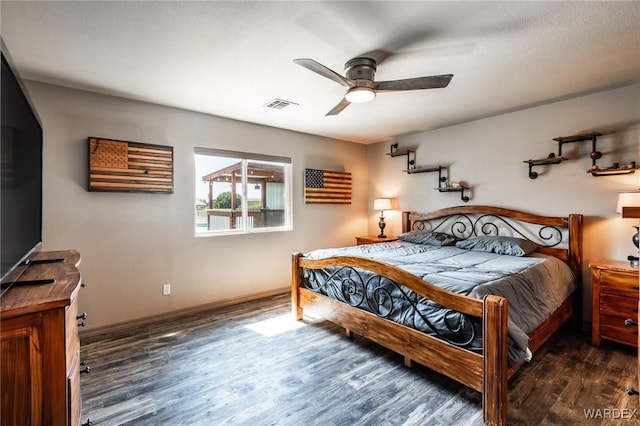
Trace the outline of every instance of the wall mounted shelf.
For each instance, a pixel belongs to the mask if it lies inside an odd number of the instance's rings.
[[[591,141],[592,147],[589,156],[592,161],[592,166],[587,172],[594,176],[607,176],[633,174],[636,170],[640,169],[634,160],[625,166],[620,166],[619,163],[614,163],[612,167],[602,168],[597,165],[597,161],[602,158],[603,154],[597,150],[597,138],[603,135],[599,132],[592,132],[588,133],[568,136],[564,136],[553,138],[558,144],[558,156],[554,153],[550,153],[548,157],[543,159],[529,160],[522,161],[528,164],[529,170],[529,179],[537,179],[538,173],[532,171],[533,167],[537,166],[558,164],[568,159],[562,156],[563,146],[568,143]]]
[[[535,166],[549,165],[558,164],[568,159],[562,156],[558,157],[553,153],[550,153],[548,157],[543,159],[528,160],[524,160],[523,163],[528,163],[529,169],[529,179],[535,179],[538,177],[538,173],[531,170]]]
[[[391,151],[386,154],[392,157],[407,156],[407,168],[405,171],[410,174],[415,168],[415,151],[408,149],[398,150],[397,148],[398,146],[396,142],[395,144],[391,145]]]
[[[621,167],[615,164],[611,167],[602,169],[596,166],[589,169],[586,172],[592,174],[592,176],[602,176],[625,175],[632,174],[640,168],[636,166],[636,162],[632,162],[626,167]]]
[[[596,150],[596,145],[597,137],[603,135],[598,132],[593,132],[589,133],[567,136],[552,138],[558,142],[558,155],[562,157],[562,148],[564,144],[577,142],[592,141],[592,151],[590,152],[590,156],[592,159],[594,166],[596,160],[602,158],[602,153]]]
[[[461,200],[464,202],[468,202],[470,199],[470,197],[464,195],[464,191],[469,189],[468,187],[462,186],[446,186],[442,187],[434,188],[440,192],[460,192],[461,196]]]
[[[435,167],[428,168],[424,167],[416,168],[412,169],[404,170],[403,171],[409,174],[419,173],[423,173],[438,172],[439,176],[439,180],[440,182],[444,182],[448,179],[446,177],[442,175],[443,170],[447,170],[445,166],[437,166]]]
[[[434,188],[442,193],[443,192],[460,192],[462,201],[466,202],[470,201],[470,197],[464,195],[464,191],[470,189],[462,185],[453,186],[444,184],[448,181],[447,176],[443,176],[443,172],[448,168],[442,165],[431,167],[416,167],[415,160],[415,150],[409,149],[405,149],[399,150],[397,142],[390,146],[390,151],[386,154],[392,157],[407,156],[407,168],[403,171],[408,174],[425,173],[438,173],[438,188]]]

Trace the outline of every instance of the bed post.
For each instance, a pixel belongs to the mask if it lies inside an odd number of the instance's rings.
[[[303,256],[302,253],[293,253],[292,258],[292,272],[291,291],[292,307],[292,311],[296,320],[303,320],[303,311],[300,306],[299,299],[299,286],[301,283],[301,277],[302,272],[299,263],[299,259]]]
[[[483,301],[483,361],[484,365],[483,372],[483,415],[485,423],[494,426],[506,426],[508,397],[507,378],[507,324],[508,304],[506,299],[493,295],[486,295]]]
[[[569,217],[568,231],[569,229],[569,259],[568,264],[578,279],[581,284],[582,282],[582,222],[583,216],[578,214],[571,214]]]
[[[411,231],[411,225],[410,212],[408,211],[403,211],[402,214],[402,233]]]
[[[575,292],[573,298],[573,310],[571,322],[572,325],[579,333],[582,329],[582,296],[583,292],[582,267],[583,216],[579,214],[570,214],[568,227],[569,231],[569,256],[568,265],[572,270],[578,282],[578,288]]]

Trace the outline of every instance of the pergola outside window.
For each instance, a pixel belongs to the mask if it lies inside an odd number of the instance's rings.
[[[198,148],[195,153],[196,167],[196,235],[201,235],[256,232],[268,230],[284,230],[291,229],[290,212],[290,159],[286,158]]]

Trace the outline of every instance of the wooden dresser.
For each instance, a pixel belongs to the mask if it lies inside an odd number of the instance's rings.
[[[1,425],[79,425],[81,412],[80,379],[80,346],[78,334],[78,319],[83,316],[78,314],[78,292],[81,286],[81,276],[77,267],[81,261],[78,251],[36,252],[30,260],[58,261],[31,265],[19,279],[24,280],[55,279],[53,283],[11,287],[0,299],[0,346],[2,394],[1,401]]]
[[[636,347],[638,346],[638,314],[639,292],[640,285],[638,267],[630,267],[629,261],[603,260],[593,260],[588,263],[592,271],[592,342],[593,346],[599,346],[601,339],[604,339]]]

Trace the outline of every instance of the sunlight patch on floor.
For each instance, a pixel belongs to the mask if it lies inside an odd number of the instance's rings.
[[[270,337],[292,330],[300,328],[306,325],[304,322],[295,320],[292,314],[288,313],[287,314],[261,321],[245,326],[248,329],[261,334],[265,336]]]
[[[303,318],[306,324],[307,323],[313,324],[319,322],[324,321],[324,318],[319,315],[314,313],[314,312],[305,309],[304,312]]]

